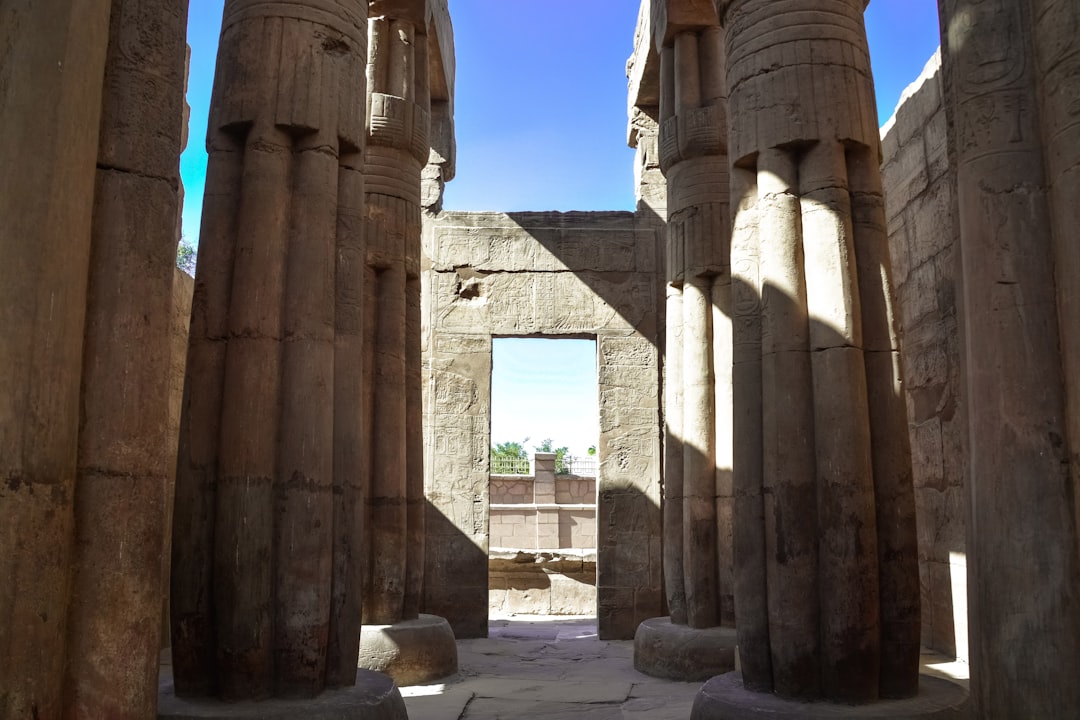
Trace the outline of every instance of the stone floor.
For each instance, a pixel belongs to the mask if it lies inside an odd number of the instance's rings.
[[[598,640],[595,617],[545,616],[520,616],[491,618],[488,639],[459,640],[459,674],[443,681],[401,689],[411,720],[506,720],[522,718],[544,720],[687,720],[700,683],[684,683],[660,680],[639,673],[633,669],[633,642]],[[930,653],[923,653],[923,671],[967,684],[967,665]],[[163,655],[163,677],[172,679],[167,650]]]
[[[597,639],[595,618],[518,616],[491,619],[489,639],[459,641],[459,675],[444,682],[402,689],[411,720],[508,720],[512,718],[595,720],[687,720],[700,683],[667,682],[638,673],[633,667],[633,643],[629,641],[601,641]],[[930,653],[923,656],[924,671],[951,678],[966,685],[967,666]]]

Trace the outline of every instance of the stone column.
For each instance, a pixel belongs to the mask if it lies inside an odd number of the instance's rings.
[[[177,698],[166,693],[168,716],[189,714],[209,696],[229,701],[315,696],[336,687],[343,702],[404,712],[399,695],[385,679],[356,673],[361,607],[360,464],[366,459],[361,444],[362,206],[367,5],[353,0],[290,2],[229,0],[225,7],[208,136],[209,162],[189,350],[175,505],[172,586],[173,657]],[[236,706],[226,703],[215,710],[226,715]]]
[[[1067,0],[968,3],[940,0],[946,105],[957,172],[960,226],[962,351],[969,434],[968,598],[973,718],[1069,717],[1080,702],[1080,688],[1074,680],[1080,666],[1080,601],[1076,487],[1080,474],[1076,460],[1080,439],[1080,251],[1076,240],[1080,214],[1080,125],[1077,121],[1080,81],[1080,7]]]
[[[423,595],[426,507],[423,466],[420,300],[421,204],[421,174],[429,159],[431,95],[429,71],[428,3],[423,0],[404,2],[374,0],[370,3],[368,78],[368,142],[365,155],[366,192],[365,231],[367,246],[365,261],[365,381],[364,414],[369,455],[362,472],[366,489],[367,559],[361,666],[383,671],[402,684],[412,684],[454,673],[457,667],[456,645],[449,624],[440,617],[419,613]]]
[[[919,583],[910,454],[889,277],[890,271],[879,171],[879,143],[869,58],[862,18],[864,0],[728,0],[720,5],[726,37],[733,203],[738,209],[731,249],[734,317],[735,599],[742,677],[721,676],[706,683],[695,704],[694,717],[755,717],[772,703],[818,702],[796,712],[802,718],[832,713],[831,703],[856,704],[915,697],[919,692]],[[917,698],[902,713],[930,712],[925,696]]]
[[[0,573],[5,579],[0,594],[0,717],[148,717],[155,715],[166,506],[170,460],[167,447],[169,319],[174,258],[186,11],[186,1],[71,3],[49,1],[4,6],[0,19],[0,241],[5,259],[0,271],[0,451]]]
[[[729,267],[730,222],[726,144],[726,103],[722,28],[716,25],[681,29],[660,50],[660,165],[667,179],[667,301],[665,355],[664,556],[665,583],[670,617],[647,620],[635,637],[635,667],[646,673],[683,680],[701,680],[733,669],[735,647],[731,543],[731,279]]]

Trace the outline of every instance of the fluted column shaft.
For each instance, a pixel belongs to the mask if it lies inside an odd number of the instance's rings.
[[[712,27],[681,31],[661,52],[660,163],[668,183],[667,319],[665,404],[665,581],[672,622],[700,629],[732,623],[731,534],[731,360],[728,181],[722,29]]]
[[[358,217],[362,200],[364,69],[367,56],[366,4],[345,0],[275,3],[264,0],[230,0],[226,3],[208,135],[209,162],[191,332],[177,480],[172,579],[173,651],[177,693],[184,696],[214,695],[229,700],[318,695],[324,688],[354,683],[361,611],[359,502],[361,373],[358,257],[362,254]]]
[[[825,7],[811,0],[733,0],[723,3],[730,113],[729,152],[734,170],[732,204],[738,207],[732,249],[735,319],[735,496],[736,608],[746,686],[788,697],[855,702],[914,695],[918,688],[919,594],[911,467],[893,314],[878,160],[880,153],[861,0],[834,0]],[[816,27],[811,39],[804,30],[809,21]]]
[[[364,480],[368,488],[369,556],[364,624],[392,624],[417,617],[422,599],[425,533],[424,514],[420,305],[421,173],[429,158],[430,102],[426,18],[419,11],[412,17],[377,16],[370,19],[368,148],[365,155],[367,252],[366,256],[368,341],[365,350],[368,392],[364,407],[371,453]]]

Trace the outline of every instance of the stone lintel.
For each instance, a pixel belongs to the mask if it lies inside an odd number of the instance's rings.
[[[456,135],[454,113],[456,62],[454,36],[447,0],[429,0],[428,5],[429,80],[431,96],[431,117],[430,140],[432,155],[430,162],[440,167],[442,183],[451,181],[456,173]]]
[[[651,4],[653,32],[657,48],[672,44],[676,35],[687,30],[695,30],[719,25],[716,0],[654,0]]]
[[[656,44],[652,24],[652,5],[661,0],[642,0],[635,32],[633,53],[627,62],[628,92],[628,145],[636,148],[638,127],[635,121],[642,108],[654,108],[659,105],[660,95],[660,59],[659,48]]]
[[[369,7],[369,18],[385,17],[395,19],[410,21],[417,25],[426,27],[429,10],[429,0],[370,0]]]

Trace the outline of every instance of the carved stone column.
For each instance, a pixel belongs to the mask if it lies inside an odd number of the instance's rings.
[[[0,7],[0,239],[4,260],[0,267],[0,471],[0,699],[0,717],[72,717],[149,718],[155,714],[166,510],[171,462],[167,432],[169,325],[174,258],[187,2],[183,0],[65,2],[48,0]]]
[[[650,619],[641,625],[635,638],[635,667],[645,673],[684,680],[701,680],[733,669],[735,645],[731,545],[731,280],[729,261],[730,228],[723,32],[718,25],[680,27],[660,50],[660,165],[667,179],[667,296],[665,362],[664,565],[669,618]]]
[[[731,252],[734,318],[734,497],[735,604],[742,674],[714,677],[697,697],[693,718],[752,717],[782,709],[799,717],[832,716],[831,703],[860,704],[919,695],[919,586],[911,464],[889,275],[890,269],[879,170],[879,142],[869,58],[862,18],[864,0],[729,0],[720,3],[726,36],[733,207],[737,209]],[[924,691],[903,716],[936,712],[926,693],[938,685],[924,680]],[[935,698],[947,712],[963,694],[959,686],[954,697]]]
[[[366,460],[361,435],[363,242],[362,236],[365,69],[367,54],[367,4],[353,0],[228,0],[225,7],[208,135],[209,161],[181,432],[174,527],[172,602],[173,656],[177,699],[168,694],[168,714],[183,715],[208,696],[228,701],[317,696],[334,687],[345,705],[369,705],[403,717],[404,708],[395,688],[382,677],[356,673],[362,594],[361,465]]]
[[[452,630],[443,618],[419,613],[423,595],[426,507],[423,466],[420,302],[421,176],[430,154],[431,97],[428,22],[430,11],[426,0],[372,0],[369,36],[365,225],[365,394],[363,407],[369,453],[363,468],[367,549],[361,666],[383,671],[402,684],[413,684],[457,672],[457,654]]]
[[[1077,483],[1080,479],[1080,262],[1080,204],[1080,7],[1068,0],[966,3],[940,0],[946,106],[956,162],[960,225],[962,350],[969,430],[969,508],[967,556],[973,718],[1069,717],[1080,702],[1080,688],[1074,679],[1080,668],[1080,568]]]

